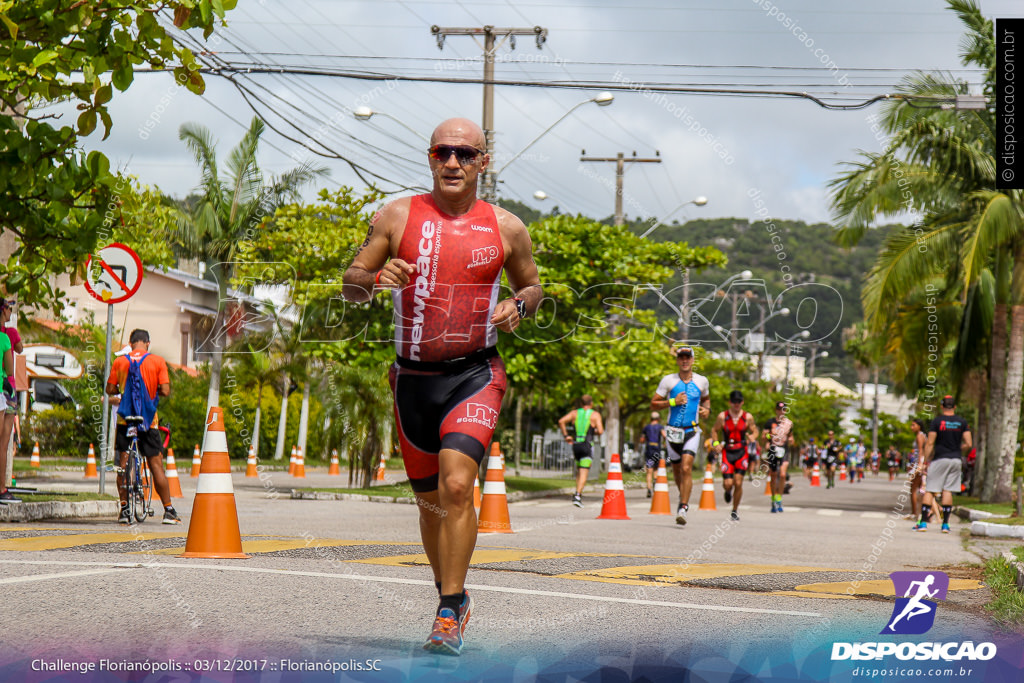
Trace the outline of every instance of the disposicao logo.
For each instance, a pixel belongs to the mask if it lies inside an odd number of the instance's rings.
[[[948,575],[939,571],[904,571],[890,573],[897,597],[895,607],[887,625],[879,634],[885,635],[892,634],[914,635],[925,633],[933,627],[937,605],[936,600],[940,601],[945,600],[949,585]]]
[[[945,600],[949,585],[948,575],[939,571],[903,571],[890,574],[897,598],[893,611],[880,635],[918,635],[926,633],[934,625],[937,601]],[[996,656],[997,649],[994,643],[986,642],[976,644],[971,641],[959,642],[899,642],[833,643],[831,660],[879,660],[890,655],[900,660],[934,661],[989,660]]]

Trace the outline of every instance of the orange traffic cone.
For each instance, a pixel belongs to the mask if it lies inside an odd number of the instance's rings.
[[[847,469],[845,463],[841,463],[839,470],[839,481],[843,481],[847,479]]]
[[[765,483],[765,491],[764,496],[768,496],[772,495],[771,478],[770,472],[764,479]]]
[[[819,466],[817,462],[815,462],[812,469],[812,473],[810,486],[815,487],[821,487],[820,474],[820,470]]]
[[[289,475],[294,476],[296,471],[297,463],[297,448],[294,444],[291,451],[289,467]]]
[[[38,442],[36,442],[33,449],[30,460],[30,466],[35,468],[39,468],[41,466],[40,461],[40,455],[39,446]]]
[[[218,558],[248,558],[242,551],[236,506],[231,477],[231,466],[224,428],[223,413],[220,407],[211,407],[209,415],[206,435],[204,440],[202,463],[184,553],[179,557]]]
[[[385,478],[386,466],[385,461],[382,456],[378,468],[376,472],[375,481],[384,481],[387,479]]]
[[[474,478],[474,506],[479,516],[479,512],[481,507],[481,492],[479,484],[479,478],[478,476]]]
[[[624,490],[622,479],[620,456],[612,453],[605,489],[605,493],[601,513],[596,519],[629,520],[626,509]]]
[[[701,510],[717,510],[714,488],[714,478],[712,465],[709,461],[706,467],[701,496],[698,509]]]
[[[201,466],[201,456],[200,449],[198,444],[196,444],[194,450],[194,451],[190,476],[194,478],[198,476],[200,472]]]
[[[663,515],[672,515],[668,488],[666,466],[664,459],[659,459],[659,465],[657,470],[650,512],[650,514]]]
[[[298,478],[305,478],[304,455],[304,449],[301,447],[298,448],[294,477]]]
[[[503,471],[503,464],[500,452],[500,444],[493,441],[486,471],[477,531],[484,533],[513,533],[510,521]]]
[[[254,445],[250,445],[247,462],[246,477],[258,477],[257,462]]]
[[[171,498],[185,498],[182,491],[174,457],[173,448],[168,448],[166,460],[165,475],[167,479]]]
[[[332,453],[328,475],[335,476],[340,476],[340,465],[337,450],[332,448]]]
[[[95,458],[94,445],[90,443],[85,467],[84,478],[98,478],[98,472]]]

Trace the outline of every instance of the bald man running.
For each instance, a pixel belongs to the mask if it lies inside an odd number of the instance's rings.
[[[396,361],[389,371],[405,468],[418,503],[421,538],[441,598],[425,650],[458,656],[473,605],[464,585],[477,534],[477,521],[473,503],[474,479],[494,431],[506,385],[505,367],[496,350],[497,331],[510,332],[537,309],[543,296],[529,234],[521,220],[508,211],[477,199],[478,176],[489,164],[483,131],[470,120],[458,118],[442,122],[432,134],[427,157],[434,184],[431,193],[399,199],[384,206],[371,222],[367,236],[343,278],[345,298],[363,303],[378,291],[390,290],[394,301]],[[514,296],[498,300],[503,269]]]

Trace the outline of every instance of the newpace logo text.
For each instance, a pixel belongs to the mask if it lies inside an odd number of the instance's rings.
[[[878,660],[893,656],[900,660],[931,661],[985,661],[993,659],[997,653],[996,645],[990,642],[976,644],[971,641],[942,643],[934,642],[908,643],[878,642],[848,643],[838,642],[833,644],[831,656],[832,661],[847,660]]]

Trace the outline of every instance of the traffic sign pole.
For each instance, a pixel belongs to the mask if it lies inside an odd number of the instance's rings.
[[[108,416],[111,408],[110,397],[106,391],[106,384],[110,376],[111,366],[113,326],[113,304],[108,304],[107,309],[106,343],[104,376],[101,384],[103,395],[101,438],[101,452],[104,459],[109,451],[108,447],[109,441],[113,436],[109,429],[110,420]],[[105,491],[106,462],[104,461],[100,468],[99,489],[99,494],[103,495]]]

